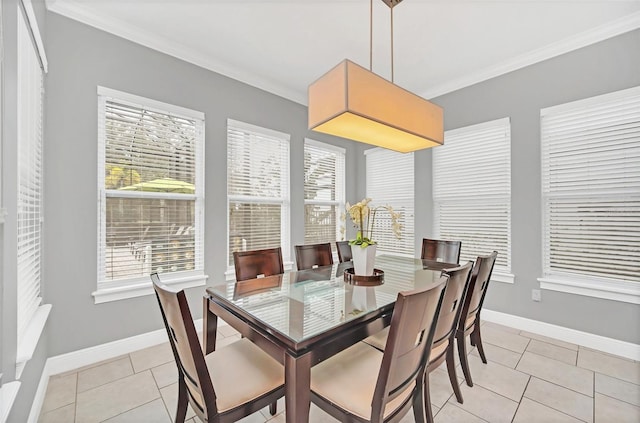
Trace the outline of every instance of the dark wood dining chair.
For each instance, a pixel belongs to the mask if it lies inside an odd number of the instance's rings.
[[[474,262],[470,261],[463,265],[455,268],[444,269],[443,274],[449,275],[441,310],[438,319],[429,361],[427,368],[427,374],[431,373],[445,361],[451,385],[458,402],[463,404],[463,397],[458,382],[455,366],[455,336],[463,306],[465,295],[468,287]],[[429,422],[433,421],[433,417],[430,398],[429,379],[427,375],[425,391],[425,406]]]
[[[205,356],[201,348],[184,291],[173,291],[160,281],[158,274],[154,273],[151,278],[170,343],[178,370],[178,398],[175,422],[184,422],[188,405],[192,407],[198,417],[203,421],[215,423],[234,422],[258,411],[268,405],[272,406],[284,393],[284,367],[246,338],[232,343]]]
[[[322,244],[302,245],[296,245],[295,248],[296,261],[297,269],[300,270],[311,269],[315,267],[327,266],[333,264],[333,257],[330,243],[320,243]]]
[[[422,259],[427,260],[458,264],[460,259],[461,241],[439,240],[423,238],[421,257]]]
[[[498,253],[495,251],[489,255],[477,257],[470,279],[468,288],[456,334],[456,338],[461,365],[467,385],[472,388],[473,384],[469,368],[465,340],[466,336],[470,335],[471,344],[477,347],[482,362],[486,364],[487,362],[481,339],[481,327],[480,314],[486,294],[495,262]]]
[[[430,373],[446,361],[450,382],[458,402],[463,404],[463,398],[458,383],[455,367],[455,338],[464,299],[473,265],[473,261],[458,267],[443,269],[442,273],[449,277],[446,287],[441,311],[438,318],[433,344],[426,373]],[[387,331],[383,330],[363,341],[381,350],[385,348],[387,340]],[[425,381],[425,407],[429,421],[433,421],[431,407],[428,377]]]
[[[352,260],[352,253],[351,246],[348,241],[337,241],[336,246],[340,263],[347,262]]]
[[[276,248],[246,251],[237,251],[233,253],[236,281],[241,281],[249,279],[253,279],[262,276],[269,276],[284,273],[284,270],[281,247]]]
[[[365,343],[360,342],[313,367],[311,371],[311,398],[313,403],[335,418],[343,422],[397,422],[413,408],[415,422],[425,423],[425,414],[423,398],[425,367],[428,360],[438,315],[442,301],[447,278],[443,276],[429,288],[399,293],[394,307],[386,349],[382,352]]]

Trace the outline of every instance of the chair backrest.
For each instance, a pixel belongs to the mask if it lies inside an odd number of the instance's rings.
[[[427,260],[439,261],[449,263],[459,263],[461,245],[461,241],[438,240],[423,238],[421,258]]]
[[[498,253],[495,251],[489,255],[477,257],[470,279],[469,285],[461,317],[460,324],[466,326],[462,329],[467,329],[470,325],[466,324],[471,318],[476,316],[480,312],[487,290],[492,272],[496,259]]]
[[[339,260],[340,264],[341,263],[353,260],[352,259],[352,253],[351,246],[348,241],[337,241],[336,244]]]
[[[322,244],[304,245],[299,245],[295,246],[296,264],[298,270],[311,269],[315,267],[319,267],[333,264],[333,258],[330,243],[320,243]]]
[[[244,251],[237,251],[233,253],[236,281],[240,281],[257,278],[259,276],[269,276],[284,273],[284,270],[281,247],[260,250]]]
[[[372,403],[371,421],[380,421],[387,403],[402,393],[414,383],[418,386],[422,384],[435,329],[435,323],[438,317],[448,276],[443,275],[431,287],[421,290],[417,290],[399,293],[394,308],[390,328]]]
[[[445,288],[445,292],[434,335],[432,350],[436,350],[439,346],[451,341],[452,343],[463,306],[465,296],[474,262],[470,261],[463,265],[455,268],[444,269],[443,274],[449,275],[449,279]],[[430,362],[433,362],[444,355],[447,350],[442,350],[438,356],[431,355]]]
[[[203,421],[210,421],[217,414],[216,401],[216,396],[188,305],[184,291],[174,292],[161,282],[157,273],[153,273],[151,278],[178,369],[179,380],[184,381],[187,391],[189,403]]]

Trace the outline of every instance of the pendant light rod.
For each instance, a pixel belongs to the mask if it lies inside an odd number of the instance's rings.
[[[372,42],[373,34],[373,28],[372,30],[373,24],[373,0],[370,0],[370,38],[370,62],[369,71],[373,72],[372,71],[372,56],[373,40]]]
[[[393,16],[393,7],[391,7],[390,12],[390,18],[391,38],[390,42],[391,46],[391,81],[393,84],[394,80],[394,37]]]

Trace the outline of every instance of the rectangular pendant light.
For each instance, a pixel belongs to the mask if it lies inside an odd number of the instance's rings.
[[[358,65],[348,60],[344,60],[308,87],[308,119],[309,129],[405,153],[443,144],[444,136],[442,108],[402,88]]]

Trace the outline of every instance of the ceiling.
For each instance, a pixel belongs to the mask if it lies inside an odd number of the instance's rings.
[[[370,0],[47,0],[48,9],[53,11],[305,105],[307,86],[346,57],[368,68]],[[428,99],[573,50],[640,27],[640,0],[406,0],[394,8],[394,83]],[[391,36],[389,8],[380,0],[373,0],[373,71],[387,79],[391,78],[390,40]]]

